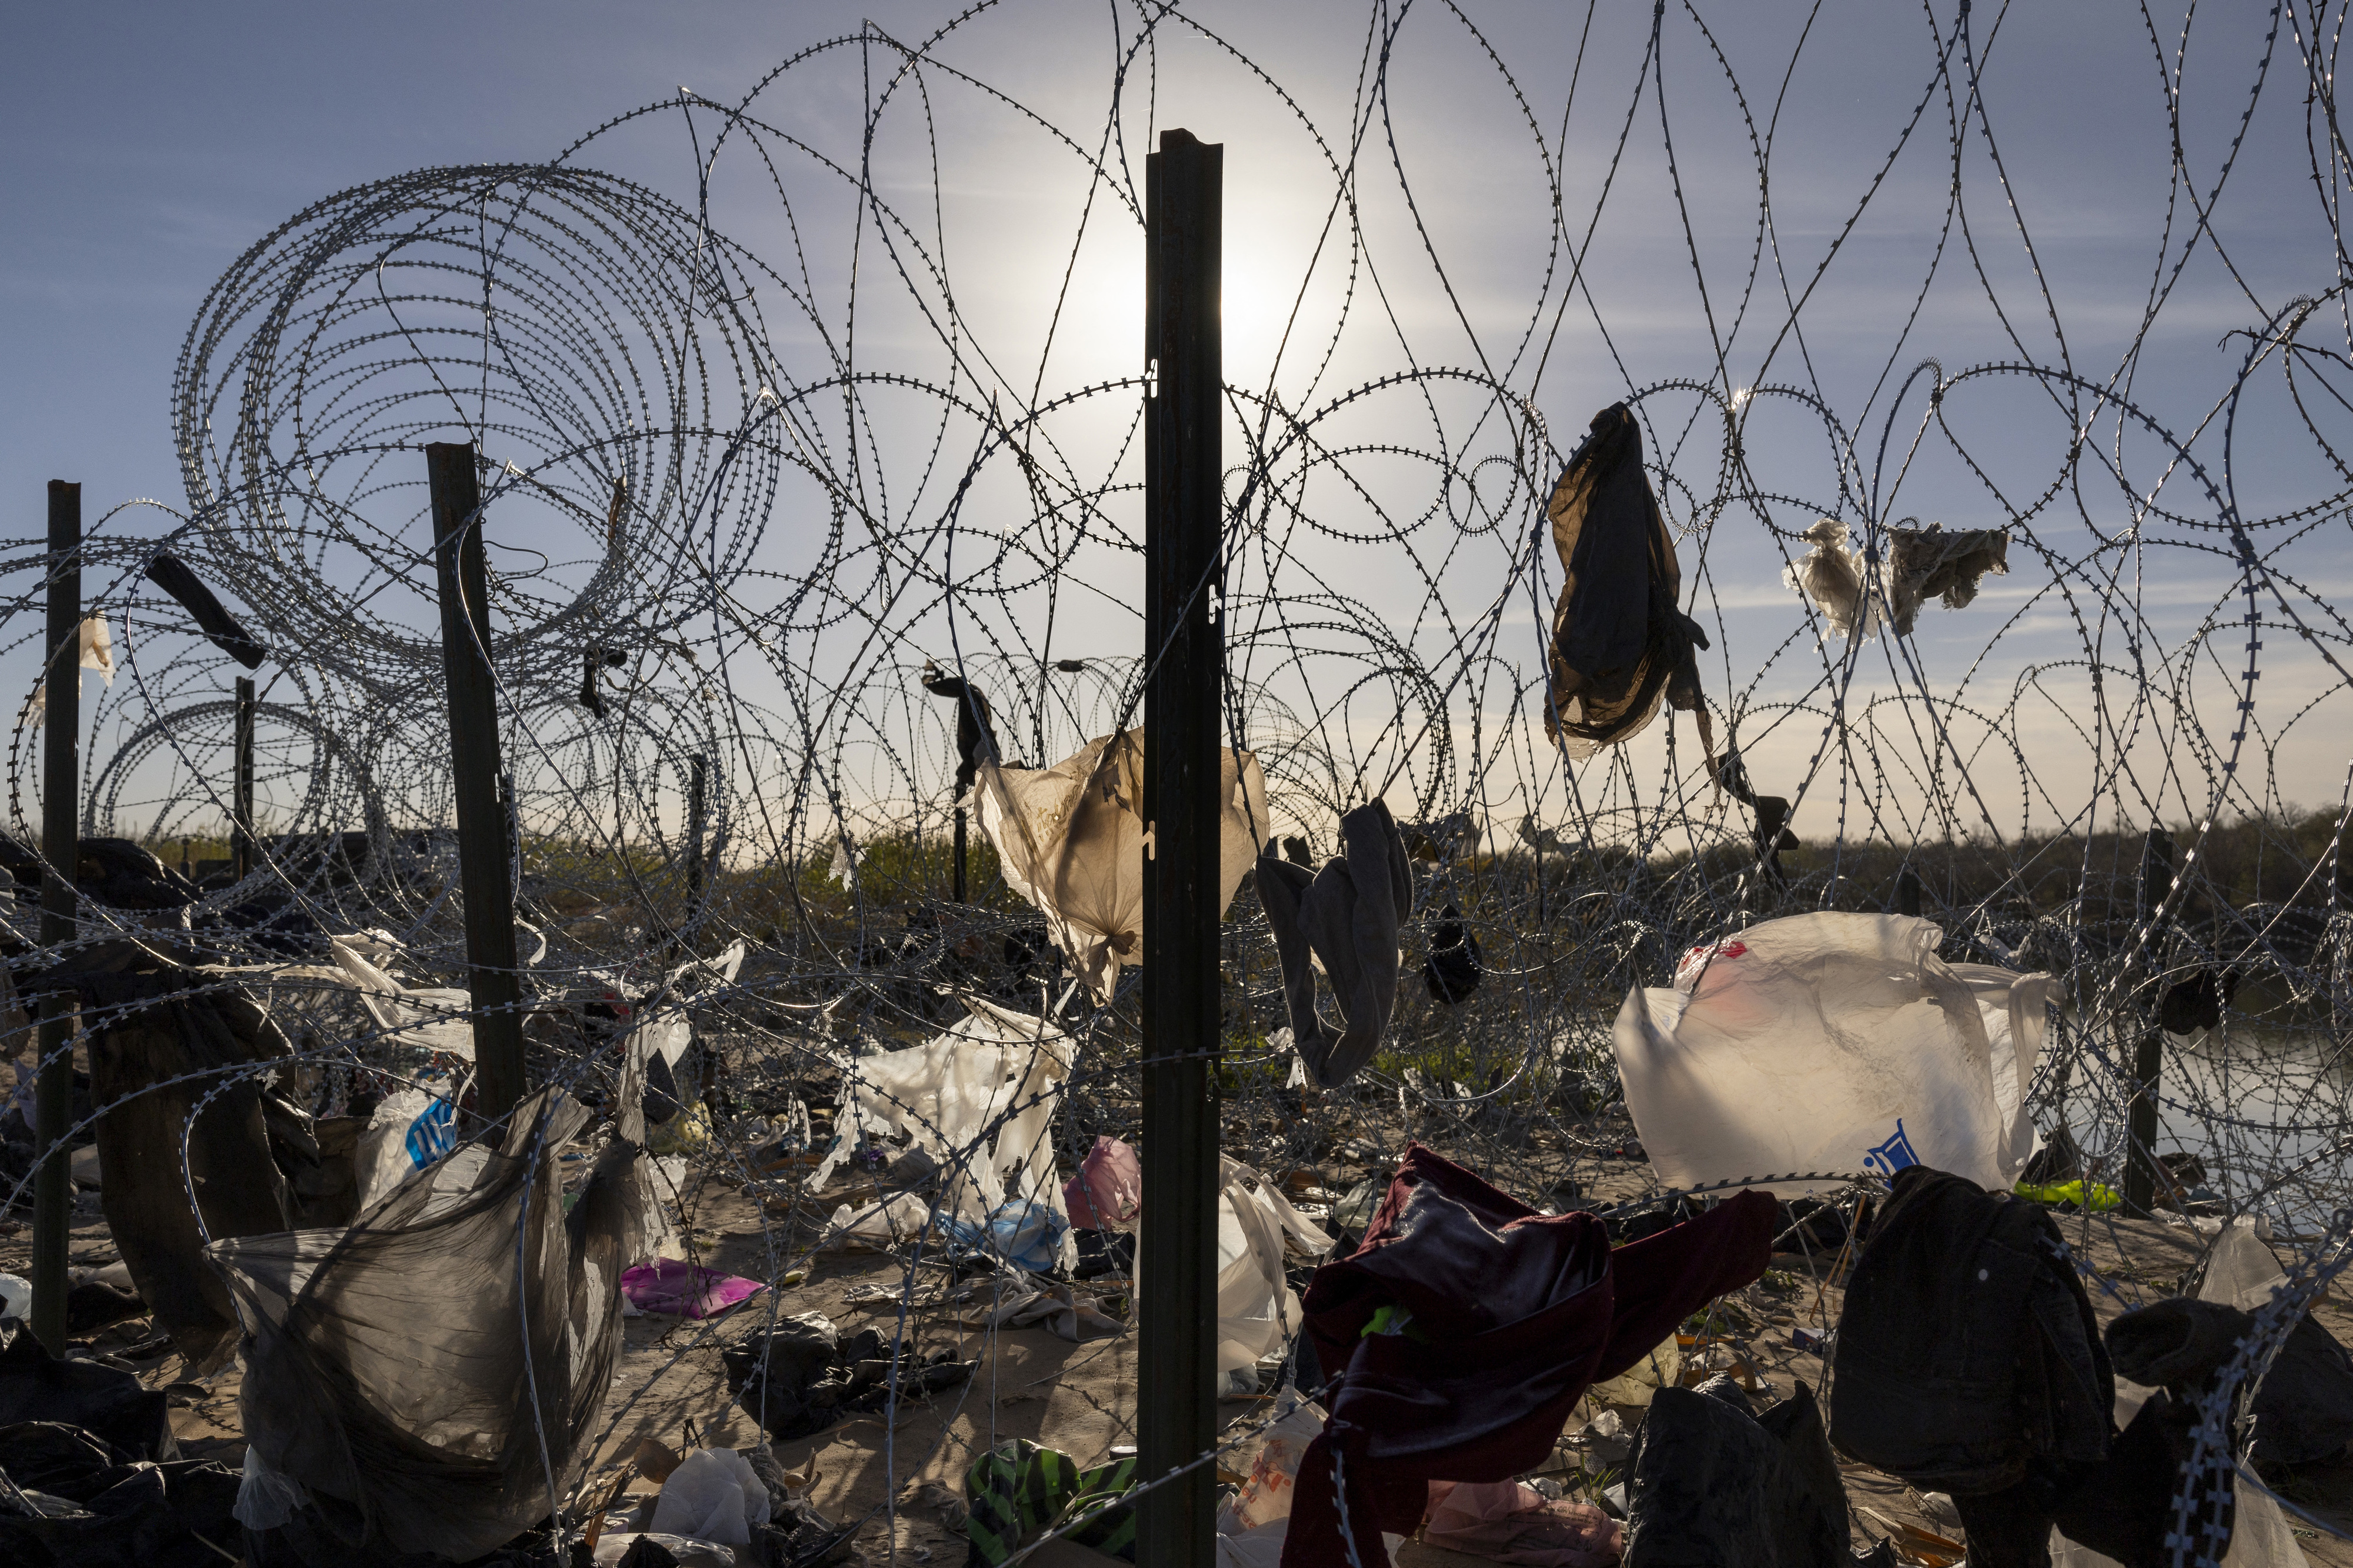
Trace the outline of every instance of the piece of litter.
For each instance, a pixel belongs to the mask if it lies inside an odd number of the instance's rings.
[[[660,1258],[624,1270],[620,1282],[623,1297],[641,1312],[677,1316],[696,1320],[718,1315],[766,1287],[758,1282],[668,1258]]]

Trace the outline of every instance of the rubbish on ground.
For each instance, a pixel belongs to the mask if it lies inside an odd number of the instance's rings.
[[[168,1419],[168,1396],[162,1389],[149,1390],[132,1372],[81,1357],[55,1358],[21,1324],[0,1322],[0,1430],[23,1423],[57,1423],[82,1429],[97,1441],[135,1460],[169,1461],[179,1457]]]
[[[158,1463],[139,1453],[114,1448],[95,1435],[71,1424],[35,1420],[0,1426],[0,1468],[9,1482],[0,1492],[0,1561],[25,1568],[190,1568],[238,1559],[245,1537],[232,1512],[238,1478],[215,1462],[169,1459]]]
[[[1680,569],[1673,544],[1645,473],[1641,427],[1632,411],[1621,402],[1598,413],[1547,500],[1546,509],[1564,576],[1552,623],[1546,732],[1574,762],[1643,731],[1663,701],[1695,717],[1706,753],[1714,753],[1712,727],[1696,668],[1695,650],[1710,647],[1704,630],[1680,609]]]
[[[646,1147],[649,1153],[659,1156],[676,1156],[701,1152],[711,1146],[712,1130],[707,1109],[696,1103],[659,1121],[649,1121]]]
[[[817,1245],[820,1250],[886,1250],[913,1242],[932,1226],[933,1208],[922,1194],[908,1192],[860,1208],[847,1204],[839,1206],[824,1229]]]
[[[921,1046],[850,1059],[843,1064],[843,1105],[831,1147],[808,1181],[808,1190],[819,1190],[863,1137],[882,1131],[906,1136],[949,1173],[936,1201],[944,1214],[981,1224],[1012,1199],[1033,1199],[1067,1227],[1049,1131],[1072,1064],[1074,1046],[1067,1033],[1042,1018],[1009,1010],[975,995],[960,998],[968,1015]],[[892,1213],[867,1223],[887,1222],[894,1241],[921,1233]],[[857,1215],[836,1214],[835,1228],[857,1237]],[[1063,1262],[1073,1261],[1065,1231],[1056,1243]],[[912,1199],[911,1212],[926,1206],[912,1193],[892,1204]],[[993,1127],[993,1146],[984,1140]]]
[[[150,1315],[146,1305],[134,1289],[98,1279],[71,1282],[67,1294],[67,1331],[69,1338],[81,1338],[112,1325]]]
[[[2042,1052],[2051,977],[1939,960],[1940,927],[1907,917],[1821,911],[1764,921],[1685,954],[1671,987],[1630,990],[1614,1025],[1613,1041],[1628,1108],[1662,1182],[1675,1188],[1743,1178],[1867,1171],[1886,1177],[1914,1163],[1953,1172],[1985,1186],[2008,1189],[2029,1157],[2033,1135],[2023,1098]],[[1783,1194],[1834,1191],[1843,1181],[1774,1180]]]
[[[1845,1490],[1810,1387],[1800,1381],[1792,1395],[1760,1413],[1733,1380],[1719,1375],[1693,1389],[1661,1389],[1639,1429],[1626,1473],[1626,1560],[1629,1567],[1695,1563],[1851,1563]]]
[[[1254,1450],[1233,1450],[1221,1459],[1245,1477],[1235,1494],[1221,1509],[1217,1524],[1220,1534],[1240,1534],[1288,1518],[1293,1507],[1298,1472],[1307,1448],[1324,1429],[1327,1418],[1325,1409],[1312,1401],[1301,1401],[1260,1431]]]
[[[1055,766],[1039,772],[984,763],[969,796],[980,827],[996,847],[1006,884],[1044,915],[1049,934],[1099,1001],[1109,1001],[1122,964],[1141,962],[1144,826],[1142,815],[1145,731],[1140,726],[1094,740]],[[1221,751],[1219,910],[1229,906],[1269,826],[1265,779],[1255,755]]]
[[[1887,1534],[1885,1538],[1894,1543],[1905,1562],[1918,1564],[1923,1568],[1957,1568],[1967,1561],[1968,1548],[1965,1541],[1894,1518],[1866,1505],[1857,1505],[1857,1510]]]
[[[1117,1336],[1126,1331],[1126,1325],[1107,1313],[1095,1297],[1080,1295],[1068,1284],[1050,1284],[1041,1289],[1007,1279],[974,1289],[977,1307],[961,1315],[957,1321],[966,1328],[1042,1328],[1062,1339],[1078,1342]]]
[[[1420,1521],[1433,1469],[1467,1481],[1500,1481],[1535,1469],[1548,1458],[1571,1410],[1593,1381],[1623,1373],[1706,1301],[1755,1282],[1767,1267],[1778,1208],[1768,1194],[1742,1192],[1692,1221],[1613,1250],[1604,1223],[1588,1212],[1545,1216],[1417,1143],[1409,1148],[1363,1248],[1317,1270],[1304,1300],[1306,1331],[1325,1379],[1330,1422],[1300,1468],[1286,1556],[1295,1563],[1336,1561],[1346,1555],[1334,1478],[1335,1447],[1344,1458],[1354,1551],[1364,1568],[1384,1568],[1381,1531],[1410,1531]],[[1404,1308],[1422,1337],[1364,1332],[1382,1308]]]
[[[2046,1137],[2038,1132],[2038,1145],[2020,1176],[2020,1182],[2031,1187],[2076,1181],[2084,1177],[2085,1171],[2084,1157],[2067,1127],[2062,1124]]]
[[[1062,1259],[1070,1232],[1060,1207],[1029,1197],[1008,1198],[976,1224],[944,1211],[936,1220],[943,1236],[953,1247],[976,1252],[1032,1273],[1045,1273],[1056,1268]]]
[[[753,1568],[751,1560],[729,1546],[652,1531],[604,1534],[598,1541],[589,1559],[597,1568]]]
[[[619,1279],[622,1293],[639,1311],[699,1320],[723,1313],[766,1287],[758,1282],[669,1258],[658,1258],[626,1269]]]
[[[976,1457],[966,1471],[967,1533],[976,1564],[995,1566],[1050,1533],[1131,1563],[1135,1560],[1135,1524],[1133,1508],[1114,1501],[1133,1485],[1137,1460],[1131,1456],[1083,1470],[1067,1455],[1021,1438],[1001,1443]]]
[[[1256,864],[1258,894],[1274,940],[1293,1039],[1310,1080],[1318,1088],[1335,1089],[1349,1080],[1370,1060],[1391,1021],[1399,972],[1398,930],[1412,903],[1412,871],[1387,803],[1377,799],[1341,817],[1344,853],[1314,873],[1285,859],[1261,855]],[[1315,973],[1319,968],[1330,980],[1345,1026],[1335,1033],[1323,1019],[1317,1002]]]
[[[939,1163],[924,1149],[919,1145],[910,1148],[884,1168],[877,1178],[878,1185],[884,1191],[913,1191],[927,1188],[940,1170]]]
[[[290,1542],[327,1531],[362,1547],[469,1559],[491,1551],[546,1514],[549,1484],[568,1491],[586,1458],[580,1444],[598,1414],[619,1346],[619,1274],[640,1249],[654,1205],[642,1152],[624,1139],[608,1144],[567,1215],[553,1156],[586,1126],[586,1111],[546,1089],[519,1105],[496,1149],[484,1148],[478,1169],[454,1156],[416,1174],[371,1209],[361,1229],[298,1231],[216,1241],[206,1253],[227,1276],[247,1325],[239,1407],[246,1441],[311,1500],[288,1521]],[[533,1267],[518,1279],[519,1238]]]
[[[769,1493],[744,1456],[728,1448],[703,1448],[685,1456],[675,1471],[664,1480],[649,1524],[650,1531],[733,1546],[747,1546],[771,1516]]]
[[[1093,1230],[1132,1228],[1140,1213],[1142,1198],[1142,1165],[1136,1151],[1124,1142],[1100,1135],[1063,1190],[1064,1206],[1073,1225]]]
[[[0,1319],[25,1319],[31,1310],[32,1289],[30,1281],[16,1275],[0,1273]]]
[[[968,1381],[977,1362],[956,1360],[953,1350],[944,1349],[924,1357],[904,1345],[894,1360],[889,1338],[871,1328],[843,1339],[828,1318],[813,1313],[781,1319],[773,1328],[754,1332],[723,1352],[723,1362],[734,1402],[776,1441],[786,1441],[828,1429],[848,1415],[881,1413],[892,1404],[911,1405]]]
[[[1300,1301],[1286,1278],[1286,1255],[1294,1250],[1303,1257],[1322,1257],[1332,1249],[1333,1239],[1303,1216],[1274,1185],[1250,1168],[1221,1156],[1218,1224],[1216,1352],[1221,1398],[1257,1394],[1256,1365],[1296,1333],[1302,1321]],[[1138,1295],[1148,1287],[1139,1266],[1134,1288]]]
[[[1579,1463],[1578,1468],[1588,1472],[1620,1466],[1630,1451],[1632,1436],[1617,1410],[1604,1407],[1572,1440],[1588,1458]]]
[[[1288,1529],[1288,1516],[1249,1530],[1225,1528],[1223,1515],[1215,1541],[1217,1568],[1280,1568]]]
[[[1334,1230],[1360,1235],[1369,1224],[1386,1191],[1387,1180],[1375,1176],[1366,1178],[1333,1205],[1330,1218]]]
[[[933,1510],[938,1514],[943,1525],[952,1532],[964,1533],[969,1515],[969,1510],[965,1500],[939,1482],[926,1480],[912,1484],[902,1496],[902,1502]]]
[[[72,983],[90,1010],[91,1099],[100,1109],[96,1146],[111,1180],[100,1194],[109,1228],[139,1296],[196,1371],[210,1371],[229,1355],[237,1329],[229,1291],[201,1255],[204,1239],[275,1233],[297,1225],[348,1223],[348,1199],[324,1196],[349,1185],[325,1174],[311,1117],[290,1099],[272,1063],[290,1063],[291,1047],[248,991],[226,976],[185,966],[134,941],[94,943],[56,978]],[[189,1202],[192,1183],[203,1215]]]
[[[1597,1507],[1585,1501],[1548,1499],[1523,1482],[1507,1480],[1483,1483],[1429,1482],[1429,1506],[1419,1538],[1430,1545],[1529,1568],[1611,1568],[1624,1554],[1624,1530]]]

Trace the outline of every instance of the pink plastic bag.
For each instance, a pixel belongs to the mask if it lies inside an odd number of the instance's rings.
[[[1623,1529],[1598,1508],[1583,1501],[1547,1499],[1525,1485],[1509,1480],[1493,1483],[1432,1482],[1420,1539],[1429,1544],[1526,1568],[1609,1568],[1623,1555]]]
[[[1123,1142],[1099,1136],[1076,1173],[1064,1186],[1064,1205],[1075,1228],[1130,1229],[1140,1215],[1142,1177],[1140,1159],[1135,1150]]]
[[[620,1280],[623,1296],[642,1312],[681,1316],[695,1321],[722,1313],[765,1287],[761,1283],[669,1258],[660,1258],[625,1270]]]

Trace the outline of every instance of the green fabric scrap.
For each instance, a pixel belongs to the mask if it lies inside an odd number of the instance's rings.
[[[2095,1212],[2105,1212],[2119,1207],[2122,1200],[2115,1190],[2102,1184],[2079,1180],[2063,1184],[2033,1184],[2021,1181],[2013,1188],[2017,1194],[2038,1203],[2053,1205],[2067,1203]]]
[[[977,1457],[966,1472],[967,1532],[975,1561],[993,1568],[1038,1538],[1051,1533],[1132,1563],[1135,1557],[1134,1507],[1113,1504],[1134,1486],[1137,1458],[1133,1456],[1082,1470],[1069,1456],[1023,1439],[1012,1439]]]
[[[1377,1308],[1359,1337],[1367,1338],[1378,1335],[1403,1336],[1423,1343],[1430,1342],[1426,1331],[1414,1322],[1409,1309],[1392,1303]]]

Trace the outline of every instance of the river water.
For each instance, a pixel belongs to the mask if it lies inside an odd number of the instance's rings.
[[[2316,1233],[2333,1210],[2353,1199],[2353,1039],[2323,1027],[2267,1027],[2233,1018],[2221,1030],[2167,1038],[2159,1085],[2159,1150],[2194,1152],[2207,1164],[2207,1185],[2237,1205],[2270,1215],[2275,1225],[2298,1235]],[[2093,1152],[2118,1146],[2130,1046],[2112,1037],[2099,1041],[2105,1060],[2088,1055],[2076,1065],[2065,1109],[2081,1144]]]

